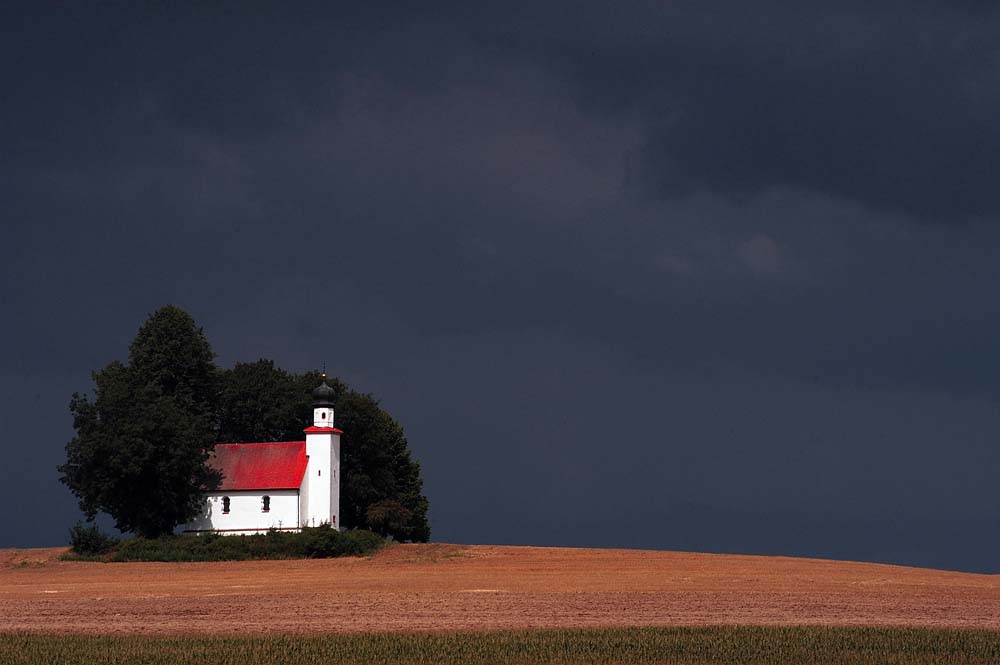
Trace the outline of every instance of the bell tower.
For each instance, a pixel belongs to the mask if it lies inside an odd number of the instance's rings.
[[[300,497],[300,521],[302,526],[316,526],[327,523],[339,529],[340,477],[340,436],[343,432],[334,426],[334,389],[327,384],[324,371],[321,385],[313,390],[313,425],[304,430],[306,437],[306,453],[308,457],[306,477]]]
[[[322,382],[320,386],[313,390],[313,427],[333,427],[334,419],[334,390],[326,382],[326,375],[324,371],[322,375]]]

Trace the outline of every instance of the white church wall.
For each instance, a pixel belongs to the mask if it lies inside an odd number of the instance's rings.
[[[336,527],[340,527],[339,511],[340,497],[340,436],[337,430],[331,430],[316,432],[306,432],[306,450],[308,458],[308,465],[302,482],[301,511],[303,526],[318,526],[323,523],[329,523]],[[333,416],[333,411],[325,408],[315,408],[313,421],[320,422]]]
[[[268,490],[264,491],[239,491],[215,492],[207,495],[206,510],[200,517],[184,527],[184,532],[197,531],[218,531],[224,533],[249,533],[264,532],[272,528],[293,529],[299,527],[299,498],[297,490]],[[270,497],[269,511],[263,512],[263,499],[265,495]],[[223,513],[223,497],[229,497],[229,513]]]
[[[319,407],[314,409],[314,420],[313,425],[316,427],[333,427],[334,417],[334,411],[332,407]]]
[[[310,480],[308,462],[307,468],[304,474],[298,497],[298,512],[299,526],[308,526],[309,506],[309,498]]]
[[[303,522],[303,526],[318,526],[323,523],[331,523],[331,508],[332,472],[331,464],[332,450],[332,433],[306,433],[306,447],[308,458],[308,463],[303,486],[308,485],[306,502],[307,508]]]
[[[331,486],[330,493],[330,510],[333,525],[339,528],[343,526],[340,519],[340,473],[341,447],[340,436],[334,433],[331,438],[331,461],[330,480]]]

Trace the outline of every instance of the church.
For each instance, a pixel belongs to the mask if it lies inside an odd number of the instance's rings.
[[[343,432],[334,426],[334,390],[327,384],[324,372],[322,384],[313,391],[313,424],[304,430],[305,441],[258,443],[225,443],[216,445],[208,464],[222,472],[222,480],[218,489],[208,493],[204,512],[182,528],[184,533],[256,534],[273,530],[296,531],[305,526],[318,526],[326,523],[338,528],[340,493],[340,436]]]

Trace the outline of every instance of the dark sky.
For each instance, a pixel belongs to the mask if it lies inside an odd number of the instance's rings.
[[[434,539],[443,541],[658,548],[834,557],[1000,572],[1000,181],[1000,16],[990,3],[952,2],[745,3],[466,3],[214,4],[211,10],[181,3],[12,5],[0,9],[0,447],[0,546],[59,545],[79,513],[55,470],[72,431],[67,405],[72,392],[90,390],[89,373],[124,354],[144,317],[162,304],[177,303],[203,325],[223,365],[265,356],[296,372],[327,362],[336,375],[378,396],[404,426],[425,474]]]

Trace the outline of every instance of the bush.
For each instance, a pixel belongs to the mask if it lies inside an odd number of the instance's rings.
[[[270,531],[265,534],[223,536],[217,533],[206,533],[195,536],[171,535],[153,539],[137,537],[121,541],[110,557],[110,561],[159,561],[163,562],[224,561],[306,558],[327,558],[345,556],[361,556],[373,553],[385,544],[384,540],[370,531],[356,530],[341,532],[326,525],[316,527],[305,527],[299,532]]]
[[[345,556],[360,556],[377,550],[386,542],[375,533],[365,530],[354,530],[343,532],[338,531],[327,525],[322,525],[314,528],[306,528],[299,534],[302,538],[301,552],[303,556],[310,558],[323,558]]]
[[[112,551],[119,542],[116,538],[101,532],[96,524],[77,523],[70,531],[70,539],[71,549],[75,554],[89,556],[106,554]]]
[[[384,500],[372,504],[368,507],[366,514],[368,525],[373,531],[384,537],[391,536],[396,540],[409,540],[409,531],[408,526],[412,519],[413,513],[399,502],[392,500]]]

